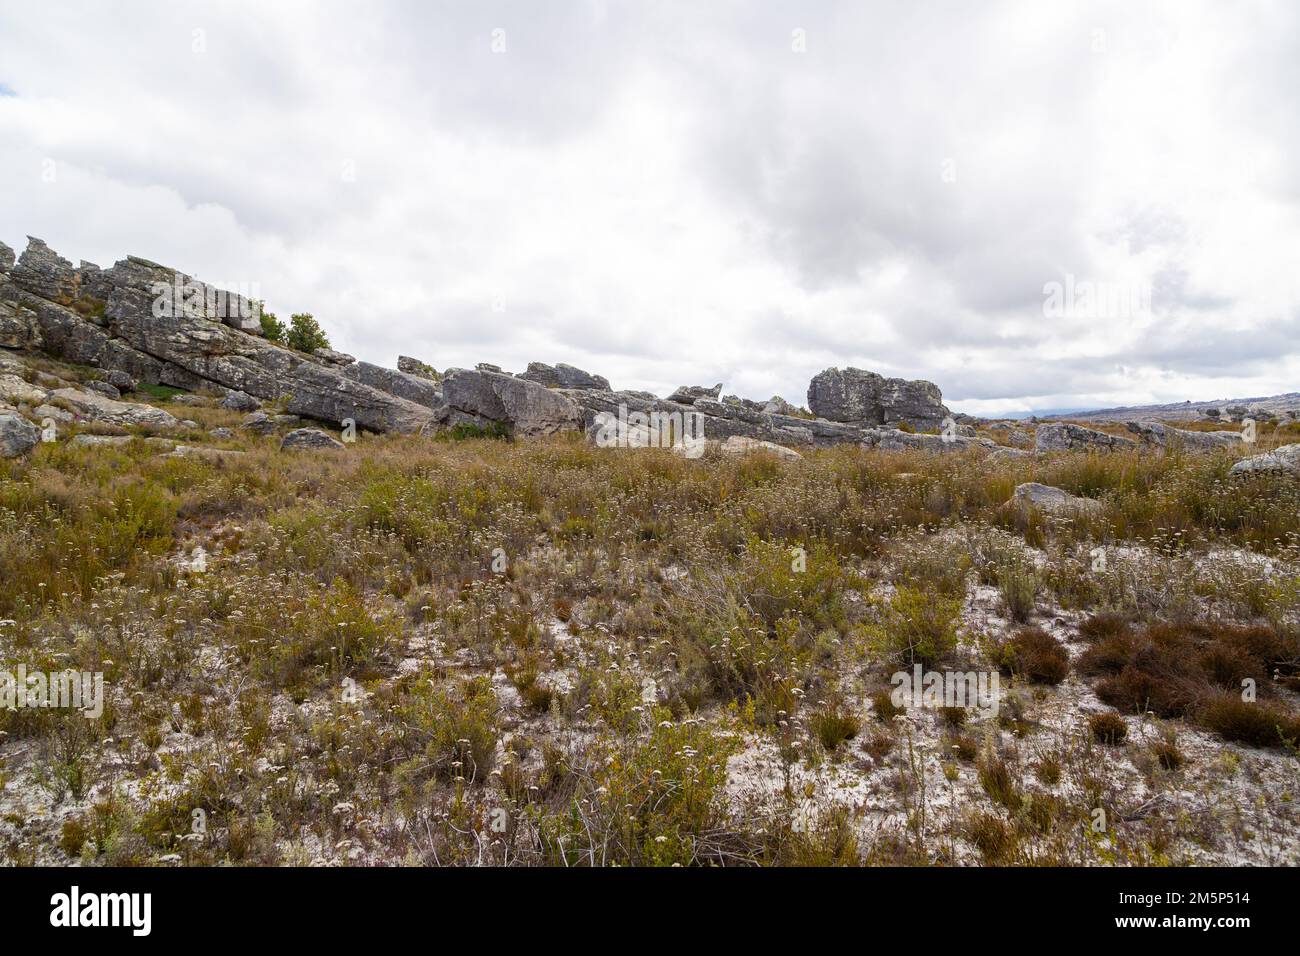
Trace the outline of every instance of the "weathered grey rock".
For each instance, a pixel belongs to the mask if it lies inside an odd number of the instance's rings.
[[[121,398],[121,394],[119,390],[107,381],[95,380],[90,380],[83,383],[83,388],[97,392],[110,398],[116,400]]]
[[[711,388],[700,386],[681,386],[668,396],[666,401],[685,405],[693,405],[698,399],[710,399],[718,402],[723,386],[721,382]]]
[[[15,262],[15,254],[13,249],[3,242],[0,242],[0,273],[6,274],[9,273]]]
[[[0,458],[14,458],[29,452],[40,440],[40,429],[15,412],[0,412]]]
[[[65,409],[47,404],[43,404],[33,408],[32,415],[37,421],[44,422],[48,419],[57,423],[70,424],[77,421],[77,416]]]
[[[167,439],[153,436],[142,438],[131,435],[110,435],[80,434],[73,437],[69,444],[73,446],[84,447],[122,447],[138,440],[150,445],[154,445],[171,449],[176,443]]]
[[[1033,434],[1019,427],[1003,423],[995,423],[989,426],[989,430],[998,441],[1017,449],[1028,449],[1034,447],[1035,439]]]
[[[579,429],[582,419],[580,406],[565,394],[534,382],[502,373],[483,370],[450,369],[443,379],[443,396],[449,409],[448,424],[471,423],[479,424],[500,423],[508,425],[514,434],[532,437]]]
[[[1127,429],[1149,443],[1165,449],[1210,450],[1221,448],[1235,448],[1244,444],[1241,432],[1223,430],[1210,432],[1183,430],[1152,421],[1130,421],[1125,423]]]
[[[341,366],[347,366],[356,362],[355,357],[332,349],[324,348],[314,350],[313,355],[330,365]]]
[[[300,428],[286,434],[281,443],[281,450],[308,449],[319,449],[342,450],[345,446],[321,430],[313,428]]]
[[[864,431],[863,444],[883,450],[921,450],[946,453],[962,452],[972,448],[982,448],[992,451],[998,447],[995,443],[987,439],[977,438],[956,434],[940,435],[907,432],[896,429],[869,429]]]
[[[273,433],[276,428],[274,421],[266,412],[257,411],[249,414],[243,419],[239,427],[245,430],[264,435]]]
[[[39,325],[33,314],[13,303],[0,301],[0,348],[21,349],[40,349],[43,343]],[[0,276],[0,286],[7,285],[8,280]]]
[[[1300,442],[1279,447],[1270,452],[1257,455],[1236,462],[1230,470],[1230,475],[1241,476],[1262,473],[1283,473],[1300,475]]]
[[[345,376],[363,384],[431,409],[438,409],[444,405],[442,390],[431,380],[398,370],[389,369],[366,362],[356,362],[341,370]]]
[[[177,445],[173,450],[163,457],[176,458],[200,458],[218,464],[224,464],[236,461],[247,457],[247,453],[236,450],[220,449],[202,446]]]
[[[397,365],[398,370],[407,374],[437,382],[441,381],[441,374],[432,366],[416,358],[399,354]]]
[[[1137,448],[1137,443],[1132,440],[1070,423],[1052,423],[1038,425],[1035,438],[1035,448],[1037,452],[1045,452],[1082,449],[1103,450],[1119,450]]]
[[[0,400],[13,404],[25,403],[31,405],[37,405],[45,401],[46,391],[30,384],[24,379],[12,374],[0,374]]]
[[[737,435],[733,435],[725,440],[719,447],[723,454],[730,455],[742,455],[757,452],[764,452],[769,453],[788,461],[801,460],[803,456],[795,450],[772,442],[755,439]]]
[[[127,427],[134,426],[152,429],[168,429],[176,427],[179,423],[175,417],[163,410],[149,405],[121,402],[96,393],[67,388],[55,390],[51,395],[51,400],[59,400],[70,406],[74,412],[88,419]]]
[[[261,409],[261,402],[241,390],[231,390],[219,404],[221,408],[238,412],[252,412]]]
[[[64,306],[69,306],[79,298],[81,284],[73,264],[53,251],[43,240],[29,236],[27,247],[15,265],[7,271],[14,285],[20,289]]]
[[[563,363],[552,366],[537,362],[533,362],[528,365],[527,370],[516,377],[534,382],[551,388],[587,389],[610,390],[610,383],[602,376],[594,375],[576,367]]]
[[[1031,506],[1050,514],[1058,516],[1066,516],[1080,514],[1095,514],[1104,508],[1103,502],[1073,495],[1059,488],[1029,481],[1016,487],[1012,501],[1023,507]]]
[[[826,369],[813,378],[808,389],[808,406],[815,415],[834,421],[858,423],[877,426],[894,426],[905,424],[920,430],[937,430],[950,415],[949,410],[943,405],[941,392],[933,383],[922,380],[888,379],[876,373],[851,367],[842,370],[837,368]]]
[[[43,338],[43,348],[57,356],[80,364],[119,369],[143,381],[193,390],[215,386],[242,390],[263,400],[286,398],[289,411],[325,421],[354,420],[359,426],[378,431],[414,432],[433,427],[439,418],[434,410],[342,376],[340,368],[271,344],[251,333],[259,324],[239,297],[207,295],[209,288],[165,267],[131,256],[107,270],[75,270],[41,244],[32,245],[0,289],[0,308],[30,310]],[[69,305],[83,309],[88,301],[94,306],[84,316]],[[171,288],[170,298],[159,293]]]
[[[120,393],[124,393],[134,391],[137,387],[138,383],[131,375],[124,371],[116,369],[109,369],[105,374],[105,381],[118,389]]]
[[[762,406],[762,411],[769,414],[775,414],[796,417],[799,415],[799,409],[792,405],[780,396],[773,396],[769,401]]]
[[[210,430],[209,434],[212,438],[220,440],[229,440],[235,437],[234,431],[226,427],[218,427]]]

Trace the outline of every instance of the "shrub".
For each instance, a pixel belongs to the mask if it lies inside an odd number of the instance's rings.
[[[842,704],[836,703],[821,708],[812,715],[809,722],[812,731],[826,751],[834,752],[841,743],[856,736],[859,730],[859,721],[857,717],[845,710]]]
[[[996,654],[999,663],[1007,672],[1035,683],[1048,684],[1059,684],[1067,675],[1069,668],[1069,653],[1061,642],[1043,629],[1036,627],[1027,627],[1020,630],[1011,638],[998,647]]]
[[[1014,853],[1016,848],[1016,838],[1014,830],[1000,817],[992,813],[980,812],[972,815],[966,823],[966,837],[976,846],[986,864],[995,865],[1006,862]]]
[[[330,348],[330,341],[321,327],[310,313],[298,313],[291,316],[290,325],[284,337],[286,344],[298,351],[310,354],[317,350]]]
[[[287,334],[286,326],[279,320],[275,314],[267,311],[262,311],[260,315],[261,333],[263,337],[272,342],[280,343],[285,341]]]
[[[978,776],[982,787],[991,799],[1013,811],[1019,808],[1022,798],[1009,764],[999,755],[992,751],[987,751],[977,765]]]
[[[1271,746],[1282,746],[1289,741],[1293,744],[1300,738],[1300,719],[1282,707],[1261,701],[1246,701],[1236,694],[1220,694],[1203,703],[1197,715],[1200,722],[1226,739],[1260,747]]]
[[[1122,716],[1114,712],[1109,711],[1091,716],[1088,723],[1090,732],[1095,740],[1106,745],[1119,746],[1124,743],[1127,733],[1127,725]]]
[[[906,708],[893,704],[891,690],[882,690],[873,695],[871,701],[873,714],[881,721],[891,721],[894,717],[906,714]]]
[[[944,597],[901,586],[881,610],[876,621],[866,627],[868,647],[890,662],[910,666],[919,663],[928,667],[948,657],[956,647],[958,641],[957,630],[962,603],[959,599]]]

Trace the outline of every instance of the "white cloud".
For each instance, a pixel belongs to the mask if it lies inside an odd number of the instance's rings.
[[[562,2],[386,5],[210,3],[36,5],[0,13],[0,238],[20,248],[23,234],[40,235],[66,256],[108,263],[130,252],[215,280],[256,284],[277,311],[314,311],[343,350],[389,365],[400,351],[445,365],[568,361],[606,375],[618,386],[657,389],[723,380],[729,393],[802,399],[810,375],[827,366],[852,364],[937,382],[955,408],[976,412],[1272,393],[1296,388],[1300,314],[1292,260],[1300,233],[1293,92],[1300,77],[1297,13],[1285,4],[823,4],[797,11],[778,3],[620,5]],[[1065,277],[1152,290],[1150,315],[1043,317],[1043,284]],[[806,53],[792,50],[792,30],[804,30]],[[504,30],[505,53],[492,52],[493,30]]]

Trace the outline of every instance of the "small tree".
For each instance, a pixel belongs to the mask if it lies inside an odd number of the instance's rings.
[[[262,336],[270,341],[283,342],[287,331],[284,323],[279,320],[276,315],[263,309],[260,314],[261,332]]]
[[[328,349],[330,345],[329,340],[320,326],[311,314],[305,313],[291,315],[290,326],[287,333],[287,344],[292,348],[309,354],[318,349]]]

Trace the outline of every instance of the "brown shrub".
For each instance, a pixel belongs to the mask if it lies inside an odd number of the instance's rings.
[[[1059,684],[1069,672],[1069,653],[1058,639],[1039,627],[1027,627],[1019,630],[1015,635],[1000,646],[997,655],[1001,666],[1006,671],[1035,683],[1048,684]]]
[[[1118,746],[1124,743],[1127,733],[1127,726],[1122,716],[1114,712],[1104,712],[1093,716],[1089,720],[1089,728],[1092,735],[1097,741],[1107,745]]]
[[[1300,737],[1300,719],[1282,707],[1264,701],[1246,701],[1236,694],[1220,694],[1206,701],[1201,707],[1197,715],[1201,723],[1226,739],[1257,746],[1280,746],[1288,742],[1294,745]]]

